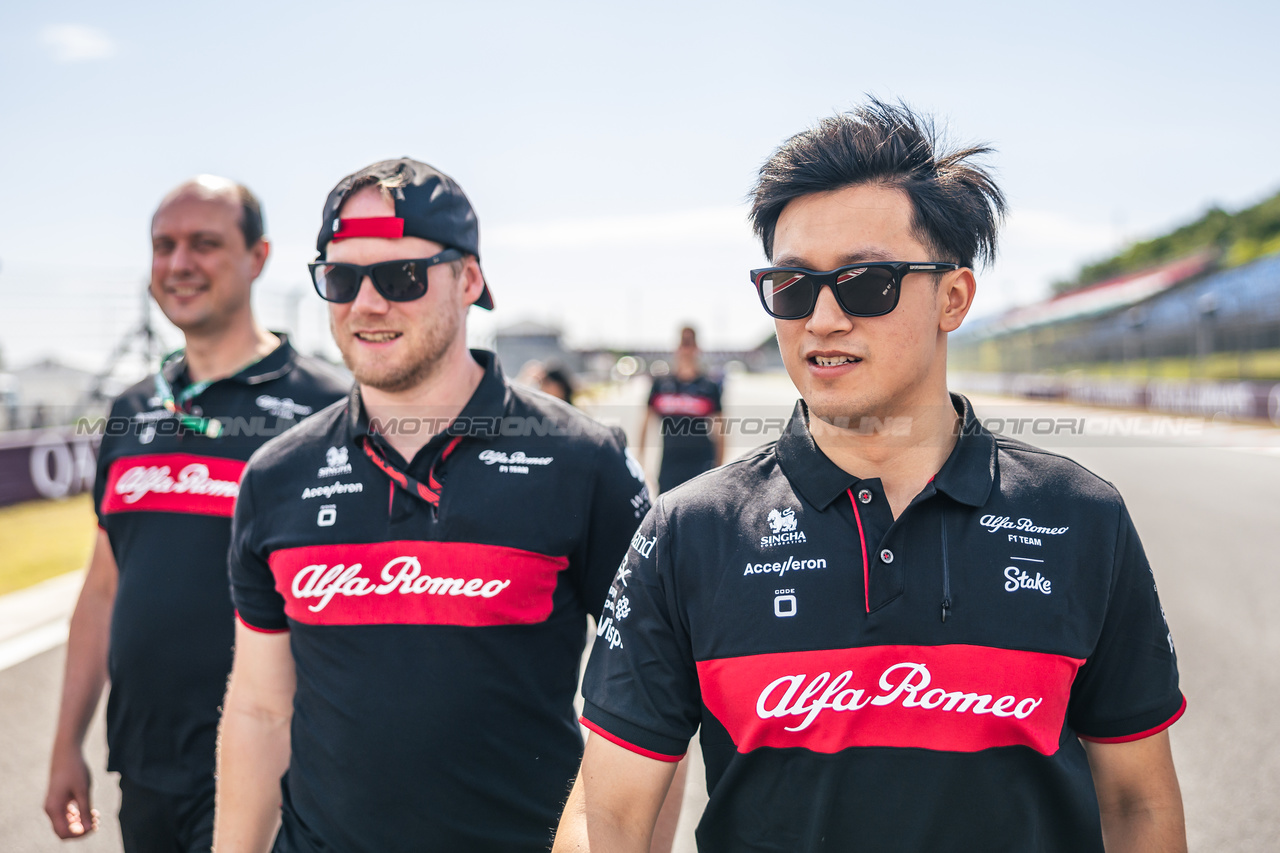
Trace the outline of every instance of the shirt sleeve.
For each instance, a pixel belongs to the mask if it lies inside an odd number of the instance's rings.
[[[1176,654],[1172,636],[1159,600],[1154,575],[1126,507],[1122,504],[1110,596],[1100,636],[1093,652],[1082,667],[1074,684],[1068,710],[1069,725],[1084,739],[1099,742],[1125,742],[1151,736],[1173,724],[1185,710],[1186,701],[1180,690]]]
[[[644,520],[615,575],[599,621],[583,687],[585,701],[582,722],[588,729],[631,751],[659,760],[677,761],[686,753],[689,740],[697,730],[701,709],[701,698],[688,633],[678,614],[671,575],[671,545],[665,533],[661,501]]]
[[[642,467],[626,449],[625,434],[619,430],[601,447],[595,468],[595,481],[590,494],[586,535],[578,556],[579,568],[579,589],[588,613],[599,613],[614,572],[641,520],[650,507],[650,499]]]
[[[652,382],[648,397],[647,404],[649,408],[653,408],[655,399],[661,391],[661,379],[655,378]]]
[[[275,588],[274,578],[265,554],[261,552],[256,531],[260,521],[255,510],[252,492],[253,474],[252,467],[246,467],[235,504],[228,557],[228,566],[232,601],[240,621],[253,630],[269,633],[277,633],[290,629],[284,610],[284,599]]]
[[[708,382],[711,386],[709,396],[713,406],[712,413],[719,414],[723,412],[722,405],[723,383],[711,380]]]

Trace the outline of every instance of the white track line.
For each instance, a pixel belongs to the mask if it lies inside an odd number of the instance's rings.
[[[6,640],[0,643],[0,672],[31,658],[65,643],[68,636],[69,618],[62,618]]]
[[[0,597],[0,672],[63,643],[67,640],[69,619],[82,586],[85,572],[81,570],[50,579],[34,586]]]

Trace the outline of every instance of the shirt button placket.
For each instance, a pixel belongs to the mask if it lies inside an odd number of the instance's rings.
[[[892,563],[894,559],[894,555],[892,551],[886,548],[880,552],[880,558],[883,563],[888,564]]]

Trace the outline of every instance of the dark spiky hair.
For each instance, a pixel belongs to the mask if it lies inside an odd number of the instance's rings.
[[[995,259],[998,229],[1006,211],[1005,197],[988,172],[971,161],[993,151],[985,144],[947,152],[931,118],[917,114],[903,103],[894,105],[872,98],[866,105],[822,120],[819,124],[788,139],[762,166],[752,193],[751,222],[768,258],[772,259],[775,228],[785,206],[798,197],[859,185],[877,185],[904,191],[913,206],[913,228],[919,240],[938,254],[927,260],[953,262],[972,267],[976,259],[989,263]]]

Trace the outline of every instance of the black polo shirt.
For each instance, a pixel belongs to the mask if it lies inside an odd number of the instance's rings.
[[[215,439],[189,430],[161,405],[154,375],[138,383],[114,401],[97,458],[95,505],[101,527],[106,530],[119,571],[109,648],[110,693],[107,710],[109,766],[142,786],[175,793],[190,793],[212,785],[217,722],[232,658],[234,619],[226,578],[232,511],[244,462],[269,439],[343,396],[350,383],[326,364],[299,356],[282,334],[282,345],[257,363],[208,387],[192,401],[193,411],[219,419],[225,432]],[[189,383],[184,359],[165,365],[166,381],[179,391]]]
[[[617,434],[549,395],[506,383],[492,353],[472,351],[486,373],[471,399],[445,432],[435,435],[408,464],[371,430],[357,392],[261,450],[248,465],[234,524],[231,576],[238,616],[255,631],[289,631],[297,682],[279,851],[546,851],[582,751],[572,706],[589,613],[598,612],[616,568],[649,502],[641,471]],[[363,448],[370,440],[385,459],[383,469]],[[406,424],[389,420],[381,432]]]
[[[1183,711],[1173,647],[1148,564],[1122,499],[1112,486],[1068,459],[986,432],[963,397],[953,397],[964,423],[955,448],[937,475],[894,521],[879,479],[860,480],[837,467],[814,445],[801,403],[781,440],[660,498],[640,529],[611,589],[603,619],[614,640],[596,645],[584,684],[586,725],[604,737],[649,757],[676,760],[699,725],[711,799],[696,834],[702,851],[923,850],[1102,851],[1098,807],[1081,737],[1116,742],[1150,736],[1171,724]]]
[[[663,438],[663,453],[659,478],[661,491],[666,491],[713,467],[715,463],[715,445],[712,439],[712,417],[721,413],[721,385],[704,374],[686,382],[672,374],[654,378],[648,400],[648,407],[661,418],[660,431]]]

